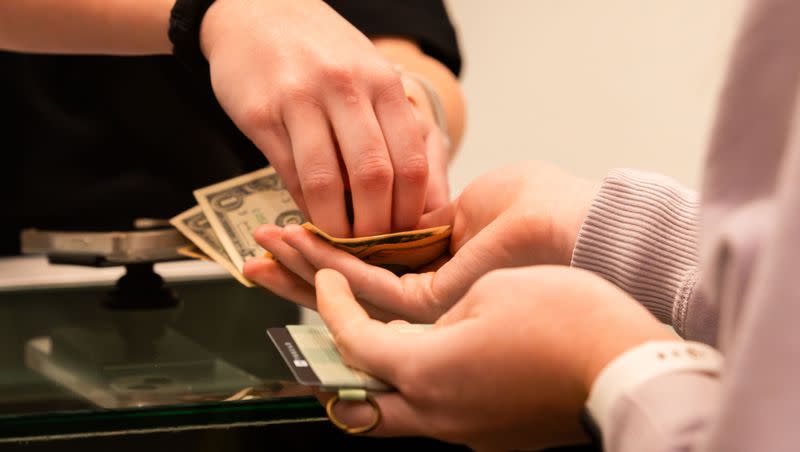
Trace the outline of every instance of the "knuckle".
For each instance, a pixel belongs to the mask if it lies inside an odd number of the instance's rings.
[[[425,368],[417,362],[411,362],[406,365],[402,366],[397,369],[393,380],[397,382],[397,388],[401,393],[406,394],[419,402],[425,403],[429,403],[435,400],[434,390],[430,385],[421,383],[431,381],[426,379],[428,376]]]
[[[415,185],[424,185],[427,181],[429,173],[429,169],[427,159],[424,154],[416,154],[412,157],[409,157],[397,170],[396,177],[407,183]]]
[[[271,102],[265,102],[261,103],[252,103],[244,107],[243,112],[243,128],[251,130],[254,129],[260,129],[275,130],[282,126],[282,122],[281,115],[276,110]]]
[[[363,160],[354,170],[352,183],[356,186],[367,191],[380,191],[389,188],[393,183],[393,169],[388,159],[381,157],[372,157]]]
[[[323,80],[332,87],[337,92],[346,96],[354,96],[357,91],[356,89],[357,79],[355,71],[351,68],[342,64],[335,63],[323,65],[321,73]]]
[[[514,237],[544,237],[548,238],[548,244],[550,239],[555,237],[557,229],[553,220],[545,216],[538,210],[530,208],[522,208],[516,213],[510,226],[511,233],[517,234],[517,231],[522,232],[524,235],[514,235]]]
[[[287,105],[306,104],[316,106],[320,105],[320,102],[311,88],[303,84],[294,84],[287,86],[283,89],[284,95],[284,101]]]
[[[310,194],[315,194],[326,193],[341,188],[342,183],[341,180],[336,173],[326,168],[314,168],[304,172],[300,177],[301,179],[301,184],[305,193]]]
[[[400,76],[395,72],[391,70],[380,70],[374,78],[375,93],[377,101],[382,102],[405,102],[407,98]]]

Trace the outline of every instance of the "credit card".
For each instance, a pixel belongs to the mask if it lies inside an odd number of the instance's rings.
[[[328,329],[322,325],[289,325],[285,327],[268,328],[267,334],[279,351],[284,360],[299,383],[329,389],[355,388],[373,391],[391,391],[391,386],[359,370],[349,367],[343,362]],[[433,325],[421,324],[391,324],[402,332],[417,333],[428,329]]]

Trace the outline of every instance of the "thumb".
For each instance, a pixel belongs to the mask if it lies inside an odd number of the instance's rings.
[[[455,252],[452,258],[438,269],[432,282],[431,289],[432,296],[443,305],[450,306],[463,297],[475,281],[485,274],[496,269],[512,267],[523,265],[514,259],[515,254],[519,254],[519,244],[507,242],[504,238],[509,228],[502,219],[498,219],[482,229]]]
[[[412,357],[411,350],[413,341],[392,327],[370,318],[365,310],[356,300],[344,276],[332,269],[323,269],[316,273],[315,284],[317,291],[317,306],[320,315],[330,331],[338,349],[347,364],[363,371],[393,386],[397,372]]]

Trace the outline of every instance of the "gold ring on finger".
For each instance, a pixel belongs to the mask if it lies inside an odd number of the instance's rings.
[[[382,417],[380,407],[375,399],[370,395],[366,395],[365,401],[369,403],[372,407],[374,412],[374,417],[370,423],[362,426],[350,426],[338,419],[334,414],[334,407],[341,399],[337,393],[326,402],[326,412],[331,422],[338,428],[348,434],[364,434],[370,432],[376,428],[380,422]]]

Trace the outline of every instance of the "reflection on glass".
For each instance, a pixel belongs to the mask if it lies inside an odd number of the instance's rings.
[[[266,334],[267,327],[299,323],[299,312],[295,305],[257,289],[247,289],[229,278],[167,284],[177,297],[169,303],[155,303],[151,300],[126,297],[122,306],[109,299],[115,288],[109,285],[93,287],[0,290],[0,437],[13,437],[39,431],[43,434],[67,424],[69,432],[92,431],[98,421],[90,415],[95,412],[107,419],[117,411],[124,417],[131,409],[140,410],[146,416],[137,418],[150,429],[164,424],[165,418],[158,416],[158,410],[173,413],[176,406],[185,406],[198,415],[191,422],[216,422],[214,416],[204,418],[201,412],[248,401],[255,403],[287,400],[287,405],[269,405],[268,418],[279,420],[284,409],[307,416],[320,410],[309,389],[296,383]],[[231,422],[264,419],[250,408],[225,414]],[[86,426],[74,424],[76,411],[87,417]],[[21,430],[9,425],[26,423],[34,422]],[[68,423],[60,425],[59,416]],[[151,421],[141,421],[152,415]]]

